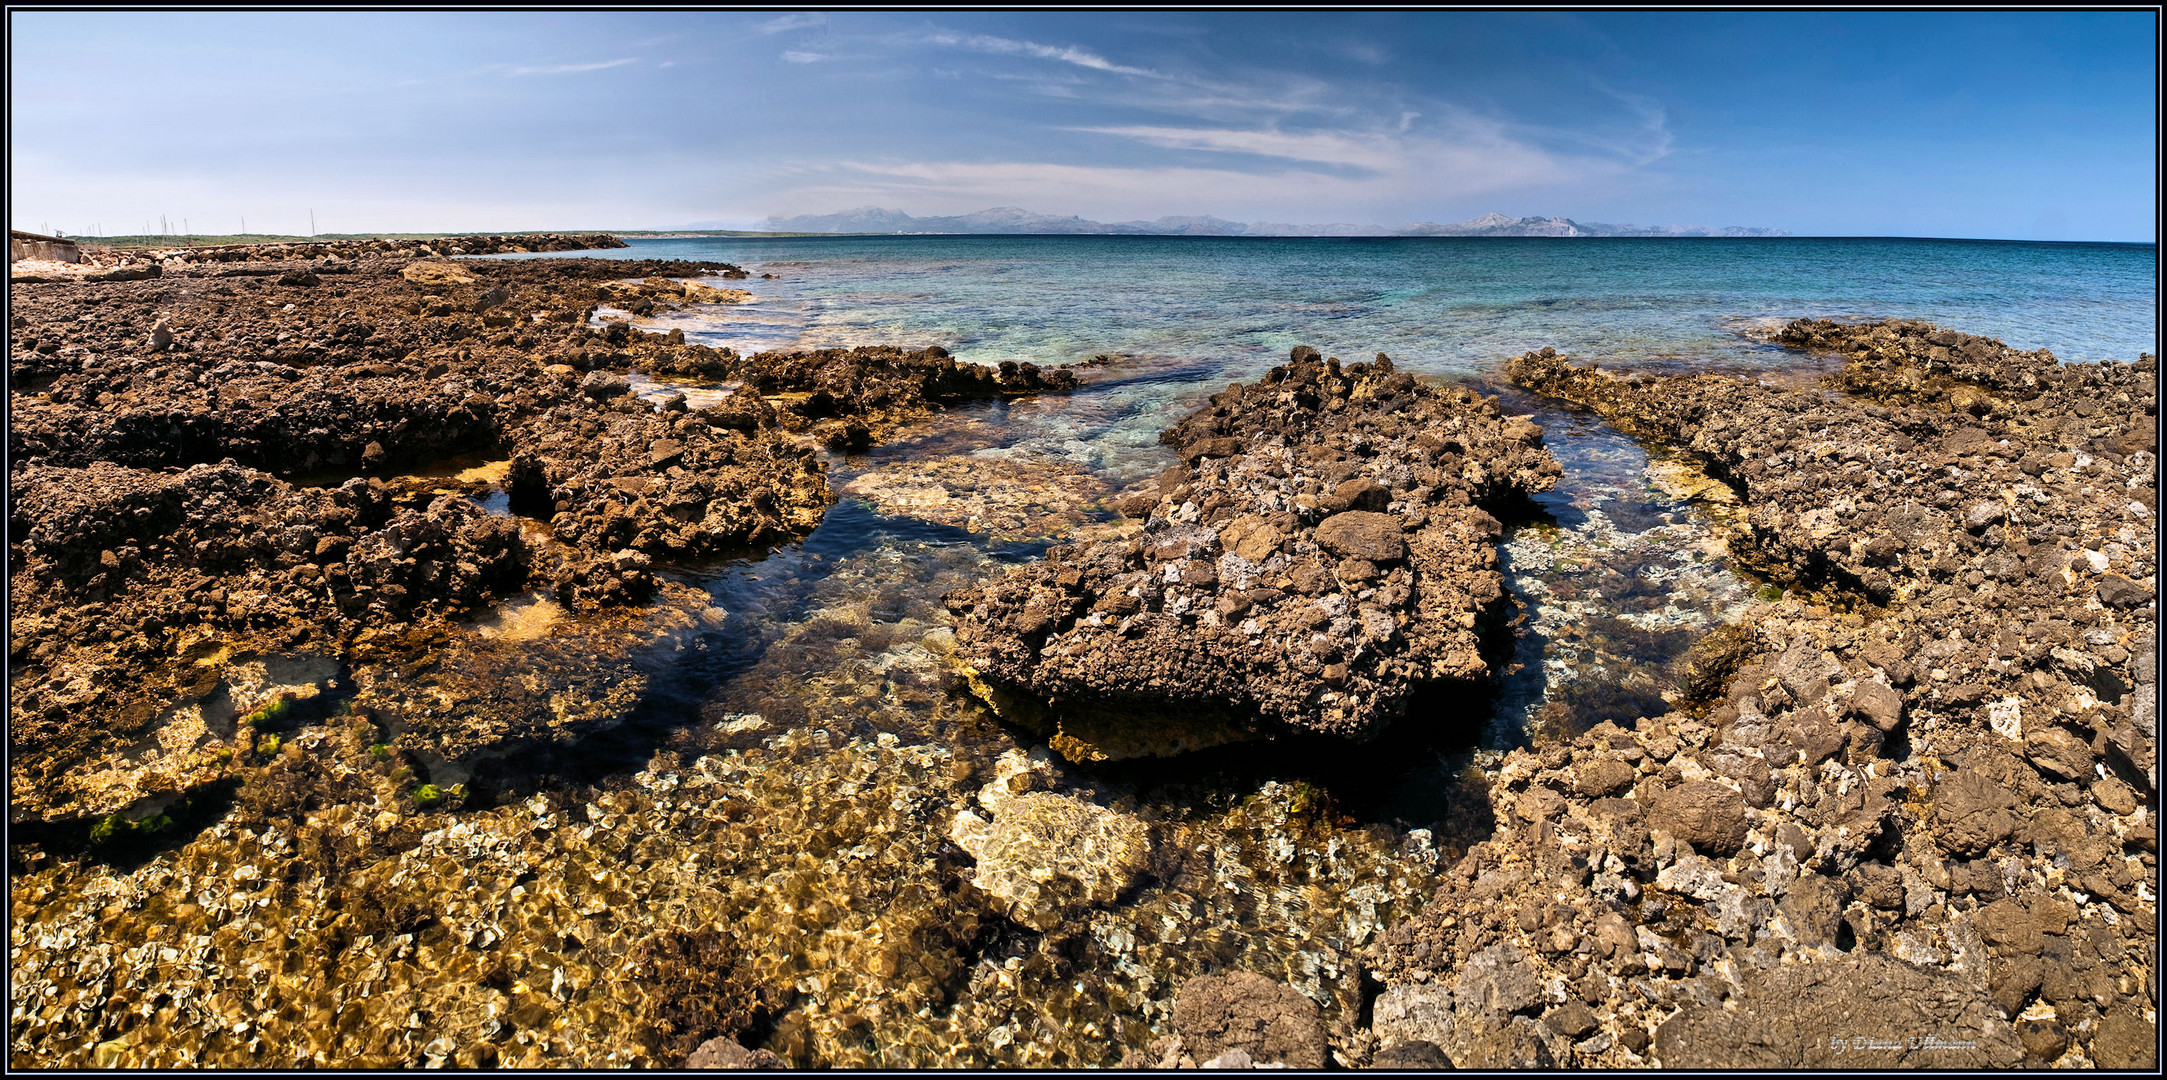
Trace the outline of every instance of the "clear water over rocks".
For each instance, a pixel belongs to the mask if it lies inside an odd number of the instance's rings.
[[[1360,953],[1388,924],[1418,908],[1459,848],[1485,835],[1481,766],[1513,745],[1664,712],[1674,662],[1709,628],[1738,617],[1765,587],[1727,566],[1728,491],[1591,418],[1491,382],[1505,358],[1542,346],[1607,363],[1791,377],[1809,361],[1758,333],[1795,316],[1918,316],[2080,361],[2154,351],[2153,247],[1866,240],[1242,240],[910,237],[634,240],[622,257],[719,259],[745,267],[750,302],[674,311],[639,324],[741,351],[835,345],[943,345],[963,361],[1071,364],[1111,355],[1076,392],[959,408],[826,464],[840,501],[802,544],[658,571],[709,596],[711,618],[638,660],[648,686],[633,723],[536,768],[532,791],[480,810],[444,812],[421,843],[359,871],[375,922],[340,913],[324,838],[370,826],[357,806],[330,806],[269,834],[218,826],[139,865],[94,862],[17,873],[15,1039],[82,1066],[345,1064],[678,1065],[680,1028],[702,1022],[668,1001],[664,942],[726,934],[730,961],[698,993],[748,1002],[748,1038],[801,1066],[1113,1065],[1166,1031],[1176,989],[1191,976],[1251,969],[1288,983],[1318,1003],[1335,1037],[1355,1038],[1363,1002]],[[980,706],[944,661],[953,641],[940,597],[1064,542],[1124,527],[1110,502],[1174,460],[1156,435],[1230,381],[1252,381],[1300,343],[1354,361],[1381,352],[1428,381],[1470,381],[1542,426],[1566,476],[1507,531],[1504,562],[1517,613],[1509,668],[1490,700],[1443,702],[1369,746],[1264,745],[1120,766],[1072,766]],[[330,722],[295,739],[330,757],[367,755],[369,739]],[[727,389],[640,378],[636,392],[707,400]],[[1064,863],[1063,841],[1089,841],[1082,864]]]

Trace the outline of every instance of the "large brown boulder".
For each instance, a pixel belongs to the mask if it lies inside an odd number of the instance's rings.
[[[1666,792],[1656,799],[1650,813],[1650,828],[1663,829],[1705,854],[1729,854],[1736,851],[1743,842],[1747,831],[1744,796],[1738,791],[1716,781],[1697,781]]]
[[[1215,1059],[1229,1051],[1240,1050],[1253,1062],[1309,1070],[1322,1069],[1326,1062],[1327,1036],[1315,1004],[1292,988],[1253,972],[1237,972],[1224,976],[1199,976],[1183,985],[1172,1018],[1185,1054],[1200,1063]]]
[[[1388,514],[1365,511],[1347,511],[1325,519],[1316,528],[1316,542],[1327,551],[1344,558],[1357,558],[1380,564],[1398,562],[1405,559],[1408,551],[1399,519]]]
[[[2020,1062],[2024,1051],[2016,1032],[1975,983],[1949,973],[1915,967],[1880,954],[1859,954],[1811,964],[1785,964],[1745,973],[1743,991],[1731,1007],[1692,1004],[1657,1029],[1653,1050],[1665,1068],[2008,1068]]]

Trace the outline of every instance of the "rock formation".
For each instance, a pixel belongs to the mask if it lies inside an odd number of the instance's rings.
[[[236,690],[220,671],[264,652],[353,660],[362,703],[397,721],[414,747],[444,757],[616,723],[637,699],[643,680],[631,656],[716,617],[703,593],[658,578],[653,559],[705,555],[805,535],[833,501],[803,402],[820,399],[820,423],[854,425],[861,447],[872,428],[976,395],[1012,395],[1074,384],[1060,374],[958,363],[941,352],[885,349],[730,358],[731,371],[751,385],[719,407],[694,411],[630,394],[629,373],[716,351],[591,317],[624,283],[672,282],[681,302],[714,302],[714,290],[682,279],[743,276],[730,265],[636,260],[430,261],[435,256],[534,246],[498,239],[429,245],[423,260],[375,257],[401,248],[339,243],[189,253],[146,280],[16,283],[11,311],[10,704],[15,816],[105,814],[150,793],[208,783],[251,749],[223,725],[266,701],[222,704],[148,759],[125,750]],[[553,639],[516,648],[471,626],[533,596],[590,617]],[[492,483],[408,475],[460,456],[487,460],[516,517],[483,508]],[[545,694],[505,676],[514,659],[563,664],[562,685]],[[809,392],[779,408],[763,390],[804,385]],[[265,693],[314,694],[330,687],[321,679]],[[368,666],[399,663],[397,679]]]
[[[1473,848],[1422,914],[1387,933],[1373,959],[1388,989],[1376,1008],[1379,1042],[1434,1043],[1460,1068],[1533,1064],[1695,1067],[2010,1067],[2018,1064],[2152,1067],[2156,984],[2155,362],[2072,366],[1923,323],[1790,325],[1779,339],[1842,356],[1832,395],[1722,376],[1660,377],[1606,373],[1542,350],[1509,365],[1515,382],[1599,412],[1620,427],[1688,450],[1735,488],[1751,519],[1733,552],[1793,590],[1732,635],[1718,691],[1629,731],[1605,723],[1574,740],[1509,754],[1490,789],[1499,832]]]
[[[984,587],[952,593],[960,658],[1005,714],[1029,719],[1043,702],[1060,728],[1054,745],[1076,758],[1174,751],[1241,737],[1257,726],[1362,738],[1403,713],[1419,687],[1479,684],[1489,672],[1482,639],[1506,604],[1495,551],[1501,513],[1513,497],[1548,487],[1561,472],[1534,427],[1467,389],[1427,387],[1383,359],[1344,367],[1299,347],[1290,361],[1249,387],[1236,383],[1161,438],[1181,451],[1181,461],[1123,508],[1144,523],[1136,537],[1063,548]]]

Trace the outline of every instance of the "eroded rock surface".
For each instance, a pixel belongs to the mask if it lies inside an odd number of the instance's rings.
[[[1138,721],[1167,730],[1172,746],[1155,748],[1130,732],[1109,740],[1092,733],[1123,713],[1185,713],[1206,725],[1241,729],[1255,716],[1267,726],[1361,737],[1401,714],[1418,685],[1478,682],[1489,673],[1480,638],[1506,604],[1494,548],[1502,528],[1490,509],[1553,483],[1560,471],[1535,428],[1468,390],[1428,388],[1384,360],[1345,368],[1304,348],[1253,386],[1233,385],[1163,437],[1183,458],[1123,510],[1144,522],[1139,535],[1064,548],[987,586],[951,594],[961,658],[974,677],[1021,711],[1049,701],[1071,756],[1119,756],[1193,746],[1178,724]]]
[[[1693,1005],[1659,1026],[1653,1049],[1667,1068],[2013,1068],[2025,1057],[2015,1029],[1973,981],[1905,963],[1880,954],[1859,953],[1822,961],[1747,972],[1731,1007]]]
[[[1075,373],[1062,368],[1045,369],[1028,362],[1003,361],[996,367],[958,361],[939,345],[913,351],[891,346],[770,351],[746,357],[729,350],[695,345],[651,350],[639,357],[639,369],[661,376],[691,376],[714,381],[740,380],[756,393],[775,397],[779,422],[790,431],[808,433],[825,446],[857,452],[900,425],[958,402],[1071,390],[1080,384]]]
[[[316,263],[336,274],[354,259],[390,257],[399,258],[589,250],[627,247],[621,239],[604,234],[524,234],[520,235],[475,235],[424,240],[398,239],[322,240],[299,242],[177,247],[124,247],[82,245],[79,262],[65,263],[25,259],[10,264],[10,281],[17,283],[88,283],[140,280],[159,277],[168,269],[186,273],[214,273],[224,276],[259,276],[280,278],[280,284],[320,284],[320,280],[303,280],[316,272],[315,267],[290,265],[302,261]],[[271,263],[267,268],[247,264]]]
[[[2147,1060],[2155,1029],[2156,812],[2155,459],[2145,438],[2156,415],[2156,363],[2071,365],[1923,324],[1799,324],[1780,339],[1846,355],[1832,395],[1717,376],[1612,375],[1541,351],[1510,365],[1516,382],[1595,410],[1620,427],[1688,450],[1736,490],[1752,524],[1733,552],[1794,589],[1711,643],[1693,701],[1628,731],[1606,723],[1572,740],[1508,754],[1489,793],[1499,832],[1471,850],[1421,914],[1388,932],[1374,959],[1388,990],[1377,1006],[1379,1041],[1433,1042],[1457,1063],[1691,1067],[1995,1067]],[[1460,998],[1468,973],[1510,947],[1540,993],[1469,1042]]]
[[[447,757],[525,738],[555,739],[621,721],[645,685],[633,659],[716,618],[700,595],[662,581],[653,562],[772,543],[810,532],[832,500],[819,452],[757,386],[712,409],[658,408],[630,393],[627,372],[701,349],[673,336],[590,322],[627,277],[689,304],[731,299],[693,279],[744,275],[729,265],[642,260],[441,261],[437,256],[544,247],[495,240],[398,247],[325,245],[202,251],[163,260],[155,279],[15,285],[11,291],[10,716],[14,816],[107,814],[154,790],[206,782],[251,752],[235,732],[204,729],[184,747],[157,733],[177,715],[230,692],[225,668],[254,656],[328,657],[354,664],[335,694],[389,715],[418,750]],[[1021,393],[1061,381],[916,353],[861,349],[857,385],[887,384],[863,372],[907,369],[945,401],[977,393]],[[553,636],[518,649],[475,628],[535,595],[573,614]],[[834,366],[756,357],[733,368],[755,384],[793,385]],[[837,399],[836,423],[889,416],[901,398],[863,392]],[[451,459],[492,461],[454,476],[413,477]],[[245,714],[267,703],[250,699],[212,710]],[[566,667],[542,680],[519,661]]]
[[[1274,1065],[1314,1071],[1325,1067],[1327,1039],[1315,1005],[1290,987],[1253,972],[1236,972],[1223,976],[1200,976],[1183,985],[1172,1017],[1180,1047],[1175,1052],[1207,1067],[1218,1061],[1221,1067],[1248,1067]],[[1226,1057],[1239,1054],[1243,1065],[1234,1066]]]

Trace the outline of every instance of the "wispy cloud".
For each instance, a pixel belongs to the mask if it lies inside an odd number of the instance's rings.
[[[1375,206],[1467,198],[1616,175],[1621,166],[1600,160],[1565,159],[1522,144],[1472,133],[1460,142],[1429,140],[1369,148],[1361,174],[1297,164],[1264,169],[1181,165],[1087,165],[1026,161],[847,161],[792,171],[786,185],[789,212],[824,212],[838,205],[905,202],[939,212],[962,212],[1004,203],[1093,215],[1124,215],[1143,205],[1178,213],[1181,208],[1166,206],[1168,193],[1207,194],[1213,205],[1189,209],[1223,213],[1302,213],[1321,206]]]
[[[1080,127],[1070,130],[1128,138],[1170,149],[1244,154],[1309,163],[1382,170],[1395,166],[1403,156],[1390,140],[1381,137],[1335,133],[1293,134],[1267,130],[1210,129],[1146,126]]]
[[[1249,80],[1206,77],[1189,71],[1165,70],[1122,62],[1078,46],[1053,46],[1029,40],[942,31],[898,40],[998,55],[1028,57],[1129,78],[1110,81],[1101,80],[1093,96],[1096,104],[1119,108],[1135,108],[1219,121],[1258,115],[1348,115],[1350,110],[1338,99],[1334,83],[1297,72],[1274,68]],[[979,73],[986,78],[1010,78],[1008,73],[990,71]],[[1079,97],[1087,95],[1062,93],[1056,96]]]
[[[1582,147],[1599,155],[1641,166],[1648,165],[1670,155],[1675,138],[1669,127],[1667,109],[1657,99],[1598,86],[1598,90],[1621,103],[1632,118],[1630,123],[1586,124],[1570,128],[1542,125],[1524,125],[1520,128],[1528,137],[1544,139],[1556,144]]]
[[[1615,182],[1666,152],[1668,135],[1660,102],[1612,93],[1626,107],[1585,123],[1584,130],[1554,130],[1521,124],[1434,98],[1412,97],[1401,87],[1325,78],[1277,67],[1223,66],[1207,71],[1155,66],[1113,53],[1016,37],[939,30],[891,37],[887,45],[958,50],[1044,62],[966,71],[965,78],[1019,81],[1040,96],[1056,96],[1099,111],[1098,121],[1041,127],[1040,150],[1013,149],[996,160],[850,158],[790,167],[771,190],[779,212],[826,212],[838,205],[899,204],[953,213],[1009,203],[1100,216],[1120,216],[1141,205],[1177,211],[1164,203],[1169,193],[1208,193],[1212,205],[1187,209],[1248,214],[1314,214],[1319,206],[1416,207],[1516,192]],[[1365,62],[1390,62],[1382,47],[1361,42],[1339,44]],[[1106,137],[1129,145],[1079,151],[1076,135]],[[796,64],[827,58],[826,54],[797,50],[783,56]]]
[[[508,67],[505,71],[506,77],[547,76],[573,74],[609,69],[637,63],[638,57],[626,57],[605,61],[549,65],[524,65]]]
[[[1389,62],[1391,56],[1383,47],[1373,43],[1361,41],[1347,41],[1338,45],[1338,51],[1349,58],[1371,66],[1380,66]]]
[[[1131,139],[1166,149],[1229,155],[1225,171],[1255,175],[1328,174],[1368,185],[1368,197],[1384,199],[1450,192],[1467,195],[1611,174],[1645,163],[1641,147],[1619,152],[1553,148],[1503,122],[1445,106],[1438,119],[1417,129],[1413,123],[1419,114],[1402,113],[1392,124],[1369,130],[1284,131],[1260,128],[1209,128],[1154,126],[1083,127],[1071,130]],[[1266,158],[1266,163],[1244,162],[1241,158]]]
[[[780,58],[788,63],[799,64],[809,64],[831,59],[829,55],[800,50],[788,50],[780,54]]]
[[[1019,40],[981,34],[961,35],[945,33],[936,33],[925,38],[929,43],[1001,55],[1018,55],[1056,61],[1114,74],[1158,78],[1165,78],[1161,73],[1149,69],[1119,64],[1099,55],[1075,46],[1049,46],[1026,40]]]
[[[1673,144],[1673,135],[1668,125],[1668,113],[1660,101],[1651,97],[1603,88],[1608,93],[1627,105],[1642,121],[1642,133],[1645,140],[1636,154],[1639,164],[1648,164],[1667,155]]]
[[[805,13],[785,15],[756,24],[752,29],[755,34],[765,36],[788,31],[825,25],[827,20],[821,14]]]

